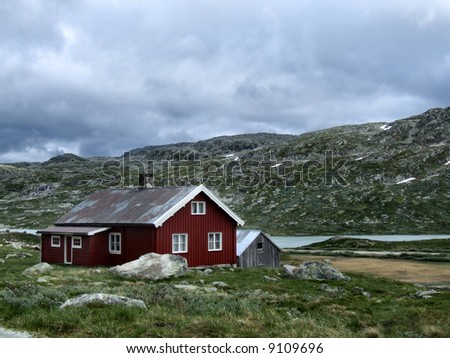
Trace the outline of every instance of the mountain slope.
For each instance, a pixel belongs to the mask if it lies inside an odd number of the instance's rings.
[[[138,184],[138,173],[154,173],[154,185],[180,185],[204,183],[215,191],[246,220],[246,226],[260,228],[271,234],[319,234],[450,233],[450,193],[450,108],[432,109],[422,114],[390,123],[373,123],[339,127],[298,135],[281,135],[265,133],[218,137],[198,142],[146,147],[131,151],[122,158],[82,158],[68,154],[53,158],[43,163],[19,163],[0,166],[0,224],[16,227],[30,227],[37,228],[50,224],[85,196],[98,188]]]

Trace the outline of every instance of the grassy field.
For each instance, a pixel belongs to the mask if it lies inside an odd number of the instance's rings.
[[[185,276],[156,283],[118,278],[110,274],[107,268],[88,268],[72,266],[55,266],[53,270],[38,281],[39,276],[29,277],[22,275],[23,270],[39,262],[39,251],[32,249],[38,242],[34,236],[21,234],[2,234],[0,238],[0,259],[4,259],[8,254],[23,252],[32,255],[27,257],[10,257],[4,263],[0,263],[0,326],[28,331],[37,336],[58,337],[450,337],[450,291],[440,291],[429,299],[416,298],[416,291],[425,289],[393,279],[379,277],[359,272],[349,272],[351,282],[312,282],[295,280],[285,276],[282,269],[257,268],[253,269],[214,269],[209,276],[199,271],[191,271]],[[60,310],[59,306],[67,299],[85,293],[112,293],[143,300],[149,309],[97,306]],[[193,292],[178,289],[174,286],[181,283],[195,285],[200,288]],[[9,246],[9,240],[21,241],[30,245],[18,250]],[[283,263],[297,263],[301,260],[293,254],[287,254],[283,256]],[[218,280],[228,285],[213,292],[207,291]]]

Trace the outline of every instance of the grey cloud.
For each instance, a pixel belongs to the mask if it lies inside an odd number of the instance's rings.
[[[395,119],[418,113],[435,106],[448,106],[450,63],[450,39],[450,8],[445,1],[347,1],[226,1],[220,2],[188,1],[118,1],[50,2],[36,1],[3,2],[0,6],[0,65],[3,69],[0,75],[0,161],[41,159],[63,150],[85,155],[120,155],[122,151],[147,145],[202,139],[212,136],[260,131],[298,133],[342,124]]]

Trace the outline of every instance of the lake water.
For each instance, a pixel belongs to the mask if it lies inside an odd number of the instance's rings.
[[[271,236],[271,238],[280,249],[302,247],[314,243],[325,241],[334,236],[300,236],[296,237],[282,236]],[[354,238],[361,238],[382,241],[415,241],[419,240],[442,239],[450,239],[450,235],[441,234],[439,235],[342,235],[342,236]],[[12,232],[21,232],[33,234],[37,234],[36,230],[26,229],[7,229]],[[6,228],[2,229],[6,231]]]
[[[322,242],[327,240],[334,236],[303,236],[297,237],[275,236],[271,236],[271,238],[278,247],[282,249],[289,248],[293,248],[305,246],[313,243]],[[441,239],[450,239],[450,234],[448,235],[341,235],[346,237],[367,239],[381,241],[416,241],[420,240]]]

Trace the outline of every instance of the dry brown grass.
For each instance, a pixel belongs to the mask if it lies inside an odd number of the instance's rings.
[[[346,273],[366,273],[376,276],[394,279],[404,282],[413,283],[450,283],[450,263],[420,262],[410,260],[392,259],[366,258],[336,257],[314,256],[297,256],[294,264],[299,264],[306,261],[318,261],[329,260],[333,266]]]

